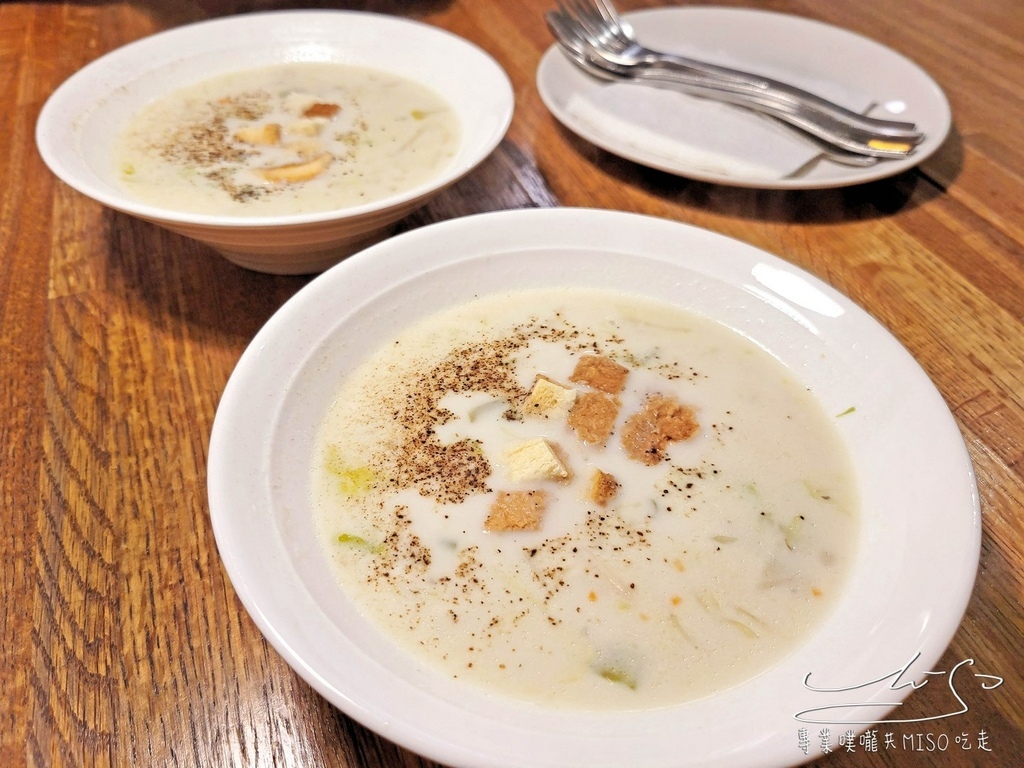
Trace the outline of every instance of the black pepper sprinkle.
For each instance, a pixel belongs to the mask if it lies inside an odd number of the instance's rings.
[[[270,94],[262,91],[252,91],[194,106],[194,110],[200,117],[195,121],[170,132],[150,146],[165,161],[196,169],[233,199],[242,202],[275,193],[275,188],[238,184],[230,167],[243,163],[251,156],[251,152],[234,140],[229,129],[229,120],[257,121],[270,111]]]

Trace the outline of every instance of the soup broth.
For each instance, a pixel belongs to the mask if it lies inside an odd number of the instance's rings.
[[[800,644],[833,607],[854,554],[859,518],[852,468],[834,421],[788,370],[755,344],[719,324],[661,303],[605,291],[576,289],[492,295],[441,313],[407,330],[359,366],[341,386],[316,438],[312,483],[316,530],[344,593],[399,644],[451,676],[512,697],[551,706],[590,709],[634,709],[667,705],[707,695],[757,674]]]
[[[457,152],[460,132],[456,114],[440,96],[426,86],[392,74],[372,69],[325,63],[290,63],[223,75],[173,93],[150,104],[132,119],[119,139],[116,156],[118,174],[126,189],[141,201],[181,211],[223,215],[268,216],[325,211],[370,203],[411,189],[441,174]]]

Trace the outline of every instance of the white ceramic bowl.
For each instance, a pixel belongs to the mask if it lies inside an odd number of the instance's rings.
[[[816,756],[819,730],[829,726],[834,739],[884,719],[936,665],[960,621],[973,585],[980,547],[981,519],[973,471],[962,437],[939,392],[903,347],[880,325],[840,293],[790,264],[739,241],[670,221],[608,211],[551,209],[500,212],[446,221],[398,235],[342,262],[297,293],[260,331],[240,360],[221,399],[211,438],[208,483],[212,522],[222,559],[238,595],[267,638],[297,672],[333,704],[385,737],[447,765],[472,767],[591,768],[769,767],[800,764]],[[792,653],[749,681],[703,699],[646,711],[578,712],[521,704],[446,677],[399,648],[370,623],[336,583],[314,529],[310,485],[313,438],[344,377],[381,344],[417,319],[483,294],[555,286],[600,287],[652,297],[709,317],[750,338],[777,358],[819,399],[828,414],[848,413],[835,422],[850,451],[862,501],[860,541],[849,581],[831,617]],[[799,748],[802,728],[809,735],[808,753]],[[897,686],[893,674],[907,666]]]
[[[295,274],[320,271],[387,234],[389,227],[476,167],[501,141],[511,120],[515,96],[506,74],[488,54],[458,36],[420,22],[370,13],[335,11],[297,11],[238,15],[172,29],[126,45],[89,64],[62,84],[44,105],[37,126],[37,144],[42,157],[54,173],[74,189],[108,206],[209,244],[238,265],[265,272]],[[230,217],[178,212],[142,203],[129,196],[117,181],[111,149],[119,130],[143,105],[167,93],[219,74],[277,63],[297,61],[331,62],[380,69],[426,84],[452,105],[461,123],[461,142],[455,158],[441,175],[415,188],[373,203],[325,212],[273,217]]]

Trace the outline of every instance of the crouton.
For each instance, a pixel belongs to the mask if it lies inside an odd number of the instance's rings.
[[[501,491],[490,509],[484,524],[486,530],[495,532],[512,531],[534,531],[540,529],[547,502],[547,493],[542,490],[531,490],[527,491]]]
[[[606,473],[599,469],[595,469],[592,475],[587,488],[587,499],[603,507],[616,495],[620,486],[617,480],[611,474]]]
[[[617,397],[601,392],[581,392],[577,396],[568,416],[568,424],[584,442],[597,445],[604,445],[613,431],[621,405]]]
[[[276,145],[280,142],[281,136],[281,126],[276,123],[267,123],[259,126],[248,126],[240,128],[234,133],[234,138],[238,141],[252,145],[271,146]]]
[[[513,444],[505,449],[503,457],[509,479],[516,482],[550,479],[555,480],[569,478],[569,472],[559,455],[556,447],[544,438],[534,438]]]
[[[309,161],[261,169],[259,173],[266,181],[293,183],[311,180],[320,174],[329,166],[333,159],[332,154],[324,153]]]
[[[339,105],[332,103],[328,103],[316,102],[307,107],[303,112],[303,117],[310,118],[318,117],[331,118],[335,116],[341,109]]]
[[[700,429],[693,409],[663,395],[656,394],[648,397],[640,411],[628,418],[623,428],[622,443],[627,456],[646,465],[655,465],[663,459],[666,446],[670,442],[689,439]]]
[[[576,390],[557,383],[539,374],[531,391],[524,404],[524,413],[529,414],[538,414],[546,416],[557,415],[565,415],[576,399]]]
[[[569,380],[613,395],[622,392],[629,369],[604,356],[596,355],[586,355],[579,359]]]

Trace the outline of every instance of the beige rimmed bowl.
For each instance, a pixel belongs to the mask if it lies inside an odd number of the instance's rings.
[[[352,253],[388,235],[393,225],[478,166],[499,144],[510,123],[515,100],[508,76],[487,53],[458,36],[420,22],[372,13],[340,11],[294,11],[246,14],[192,24],[163,32],[121,47],[87,65],[63,83],[46,102],[37,123],[36,138],[40,154],[53,173],[71,187],[106,206],[208,244],[238,266],[279,275],[321,272]],[[455,157],[441,174],[414,188],[368,204],[306,214],[243,217],[181,212],[147,204],[133,198],[120,184],[114,160],[115,141],[126,122],[145,105],[167,93],[220,74],[286,62],[326,62],[374,68],[414,80],[432,88],[454,108],[460,122],[460,141]]]

